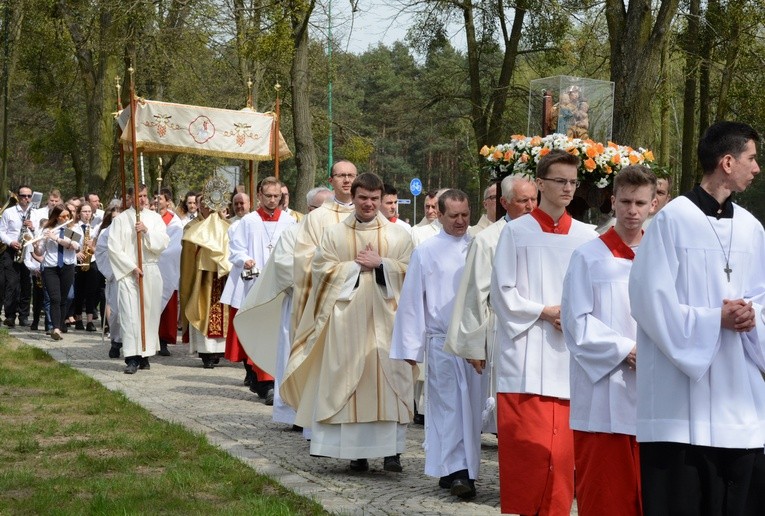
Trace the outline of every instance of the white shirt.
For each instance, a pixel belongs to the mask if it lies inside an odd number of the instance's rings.
[[[58,267],[59,245],[58,239],[63,247],[63,259],[64,265],[74,265],[76,262],[76,255],[80,248],[80,244],[75,239],[71,239],[65,236],[60,238],[62,228],[54,232],[55,239],[49,239],[45,238],[41,240],[44,251],[44,256],[42,264],[43,267]],[[76,228],[72,228],[72,231],[78,234],[81,240],[82,236]]]
[[[21,210],[20,206],[16,204],[16,206],[6,209],[0,218],[0,241],[5,244],[9,245],[13,242],[18,241],[20,228],[22,227],[24,217],[29,214],[31,219],[30,209],[28,206],[27,210]]]

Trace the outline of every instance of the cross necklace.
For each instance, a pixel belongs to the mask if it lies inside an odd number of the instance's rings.
[[[709,224],[716,237],[719,244],[722,252],[725,259],[725,266],[723,270],[726,275],[728,283],[730,283],[730,276],[733,271],[730,267],[729,264],[732,246],[733,228],[733,218],[731,217],[730,237],[728,251],[726,256],[724,247],[718,234],[708,217],[705,217]]]
[[[261,221],[263,225],[265,233],[268,238],[268,245],[266,246],[268,250],[269,256],[274,248],[274,247],[273,243],[272,243],[274,235],[276,231],[276,227],[274,227],[274,229],[270,234],[268,231],[267,224],[263,220],[261,217]],[[278,221],[276,221],[276,226],[278,226]]]

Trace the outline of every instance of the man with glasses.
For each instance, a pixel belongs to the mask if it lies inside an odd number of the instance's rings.
[[[325,228],[340,222],[346,218],[354,210],[351,192],[351,186],[357,175],[357,170],[354,164],[346,160],[342,160],[335,163],[331,170],[330,184],[334,192],[334,198],[325,201],[322,205],[305,216],[296,236],[294,252],[294,288],[291,324],[293,330],[297,328],[308,300],[312,282],[311,263],[315,252],[321,241]]]
[[[485,212],[476,224],[468,229],[469,236],[474,237],[480,232],[488,227],[496,221],[497,193],[497,182],[490,184],[484,191],[483,200],[483,205]]]
[[[539,160],[535,182],[541,195],[540,205],[528,215],[509,222],[502,231],[495,253],[504,259],[494,261],[490,291],[490,298],[497,317],[496,342],[498,368],[497,392],[500,486],[501,509],[503,513],[528,514],[569,514],[574,494],[574,467],[573,434],[569,426],[569,355],[561,329],[560,312],[563,280],[573,249],[598,236],[593,227],[574,220],[566,211],[579,183],[577,177],[580,158],[561,150],[554,150]]]
[[[29,270],[22,262],[17,264],[16,257],[23,244],[19,242],[22,227],[31,234],[34,229],[34,224],[30,216],[30,205],[32,194],[31,188],[24,186],[20,186],[17,191],[18,201],[17,205],[4,211],[0,220],[0,241],[7,246],[0,258],[3,279],[0,287],[5,293],[4,303],[5,317],[4,324],[10,328],[15,327],[17,311],[20,326],[26,326],[29,313],[29,306],[31,295],[31,282]]]

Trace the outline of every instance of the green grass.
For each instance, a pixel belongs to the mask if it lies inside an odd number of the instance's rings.
[[[192,434],[181,426],[159,420],[144,409],[66,365],[59,364],[43,351],[20,343],[3,331],[0,335],[0,514],[34,514],[57,515],[80,514],[129,514],[302,515],[327,514],[319,505],[289,491],[208,443],[203,436]]]

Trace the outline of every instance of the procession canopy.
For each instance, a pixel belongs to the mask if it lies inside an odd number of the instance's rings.
[[[187,105],[139,99],[136,104],[136,138],[138,151],[145,153],[183,153],[258,161],[274,160],[274,145],[272,137],[275,126],[275,113],[260,113],[248,108],[240,110],[231,110]],[[120,141],[127,150],[131,148],[130,107],[121,111],[117,119],[122,131]],[[280,132],[278,157],[284,160],[292,155]]]

